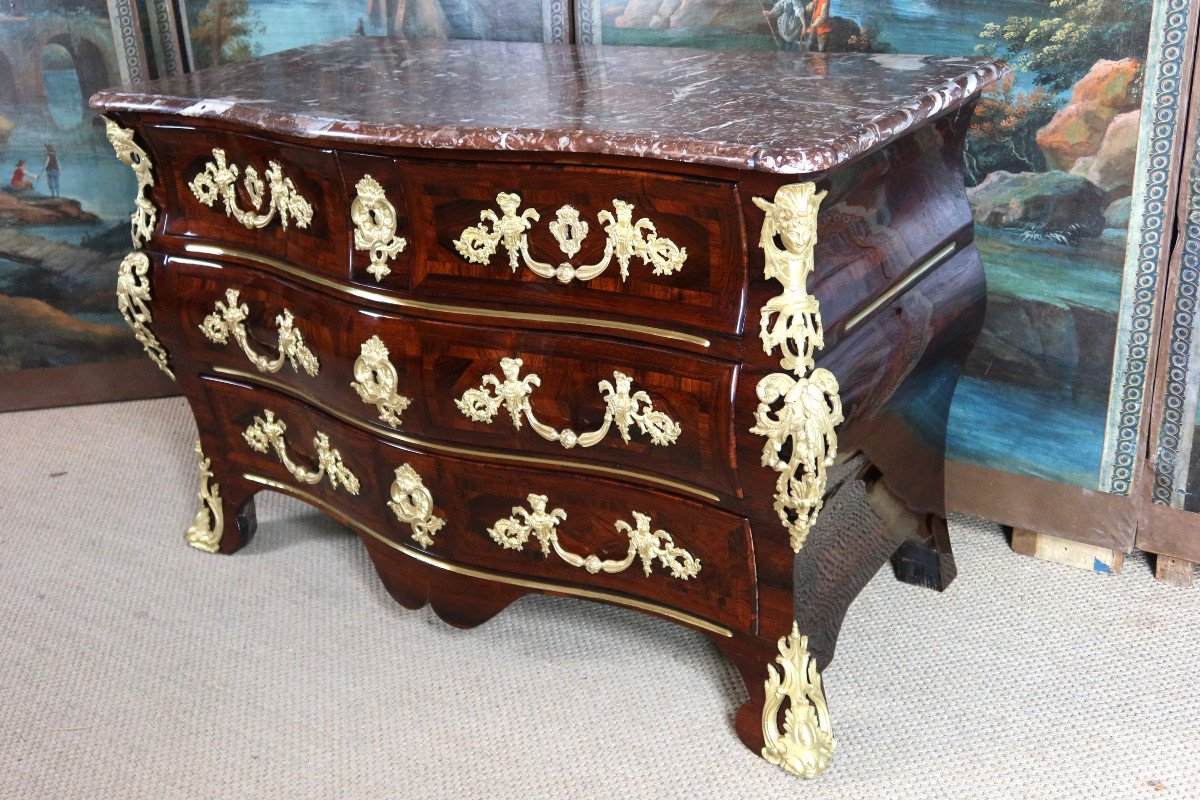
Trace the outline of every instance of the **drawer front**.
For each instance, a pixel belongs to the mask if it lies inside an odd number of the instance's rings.
[[[672,496],[613,482],[438,455],[391,443],[282,395],[220,379],[203,379],[208,402],[222,427],[224,462],[239,473],[271,481],[313,496],[397,545],[414,548],[458,564],[649,599],[737,629],[749,630],[754,618],[755,586],[752,546],[748,523],[741,517]]]
[[[383,281],[383,287],[406,288],[416,296],[460,303],[552,308],[558,313],[631,318],[661,326],[733,334],[739,330],[746,269],[736,184],[638,171],[551,165],[525,165],[413,161],[397,161],[404,184],[415,246],[408,283]],[[356,270],[355,279],[373,285],[375,280]],[[358,178],[358,169],[346,175],[347,185]]]
[[[179,298],[184,348],[204,363],[283,387],[359,421],[410,437],[478,449],[500,450],[536,460],[648,482],[710,501],[738,496],[730,401],[737,382],[738,365],[728,362],[600,338],[451,323],[365,311],[254,270],[172,258],[155,274],[161,295]]]
[[[168,175],[165,234],[276,259],[371,288],[445,303],[603,318],[700,334],[736,335],[741,329],[747,276],[745,244],[735,183],[638,171],[557,165],[521,165],[401,159],[285,144],[249,135],[158,123],[144,128],[161,175]]]
[[[164,233],[282,259],[345,281],[348,275],[351,244],[349,203],[334,151],[286,145],[251,136],[179,126],[150,125],[144,131],[155,152],[157,174],[166,176],[167,210]]]
[[[827,337],[826,348],[832,348],[844,332],[842,328],[879,297],[887,294],[910,274],[933,261],[936,266],[949,261],[953,252],[962,250],[971,240],[972,213],[962,189],[963,177],[960,170],[962,141],[949,118],[892,144],[830,178],[830,197],[823,202],[814,254],[816,269],[808,288],[819,300]]]

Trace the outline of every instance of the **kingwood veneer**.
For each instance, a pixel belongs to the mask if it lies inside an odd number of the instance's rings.
[[[254,533],[254,493],[268,488],[307,500],[358,531],[389,591],[408,608],[430,603],[448,623],[470,628],[527,592],[580,596],[654,613],[706,633],[737,663],[751,697],[736,716],[743,742],[787,770],[810,778],[826,768],[834,746],[821,679],[849,601],[890,556],[907,579],[941,587],[953,576],[941,495],[946,415],[961,362],[980,326],[985,287],[960,173],[964,135],[977,94],[1003,74],[1003,65],[980,59],[640,49],[356,38],[94,96],[118,155],[138,176],[133,252],[123,262],[117,290],[122,310],[149,355],[180,383],[200,426],[201,508],[186,538],[198,548],[232,554]],[[816,524],[831,480],[856,468],[884,525],[867,538]]]

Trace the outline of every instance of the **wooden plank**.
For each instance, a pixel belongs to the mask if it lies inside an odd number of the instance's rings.
[[[997,522],[1015,529],[1022,528],[1038,531],[1075,542],[1086,542],[1101,548],[1126,551],[1132,547],[1138,527],[1138,509],[1133,497],[1108,494],[1074,486],[949,460],[946,464],[946,505],[948,509]]]
[[[179,394],[179,388],[147,358],[121,361],[92,363],[0,373],[0,412],[13,411],[169,396]]]
[[[1123,566],[1124,552],[1048,535],[1024,528],[1013,528],[1011,545],[1014,552],[1048,561],[1103,574],[1119,574]]]
[[[1155,576],[1158,581],[1173,586],[1181,588],[1191,588],[1193,584],[1193,562],[1160,554],[1156,556]]]

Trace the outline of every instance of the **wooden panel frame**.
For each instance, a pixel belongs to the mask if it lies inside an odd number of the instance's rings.
[[[17,411],[171,396],[179,395],[179,388],[146,357],[109,362],[94,362],[61,367],[40,368],[0,373],[0,412]]]
[[[139,359],[83,363],[60,367],[24,369],[0,372],[0,412],[54,407],[178,394],[177,388],[147,359]],[[151,76],[151,66],[143,41],[138,0],[107,0],[120,80],[127,84],[142,83]],[[115,287],[117,262],[114,258],[112,276]]]
[[[1188,482],[1188,463],[1196,443],[1193,439],[1200,374],[1196,349],[1200,344],[1200,320],[1196,315],[1196,300],[1200,279],[1200,91],[1200,65],[1193,64],[1191,94],[1188,106],[1188,137],[1180,177],[1181,191],[1174,211],[1177,229],[1159,315],[1156,368],[1151,405],[1151,421],[1138,488],[1139,514],[1136,544],[1142,550],[1190,562],[1200,562],[1200,515],[1186,508],[1183,494]]]

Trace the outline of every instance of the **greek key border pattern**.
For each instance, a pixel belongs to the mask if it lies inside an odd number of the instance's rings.
[[[1182,252],[1173,310],[1167,362],[1167,371],[1160,411],[1161,415],[1156,453],[1155,474],[1152,502],[1162,505],[1174,505],[1177,469],[1187,412],[1186,396],[1196,319],[1197,296],[1200,291],[1200,133],[1197,133],[1189,171],[1186,221],[1182,235]]]
[[[1133,279],[1133,293],[1119,399],[1119,414],[1115,428],[1111,469],[1104,491],[1127,496],[1131,490],[1151,347],[1155,292],[1167,223],[1172,214],[1166,202],[1169,195],[1171,156],[1178,127],[1179,101],[1190,10],[1190,0],[1171,0],[1165,12],[1159,68],[1155,79],[1153,125],[1146,158],[1146,176],[1137,264]]]

